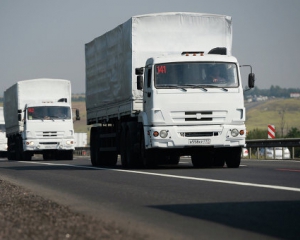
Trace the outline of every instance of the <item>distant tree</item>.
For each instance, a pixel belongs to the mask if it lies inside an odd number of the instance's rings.
[[[300,138],[300,130],[298,128],[294,127],[292,127],[288,132],[286,136],[286,138]],[[295,157],[299,158],[300,156],[300,147],[295,147],[294,150],[294,157]]]
[[[300,130],[297,129],[299,128],[293,127],[288,131],[288,132],[286,136],[284,137],[289,138],[300,138]]]
[[[263,130],[259,129],[255,128],[257,129],[252,130],[248,132],[246,138],[247,140],[254,139],[267,139],[268,133],[268,131],[267,130]]]

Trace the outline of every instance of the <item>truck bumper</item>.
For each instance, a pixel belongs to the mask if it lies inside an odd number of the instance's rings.
[[[145,134],[145,143],[147,149],[154,148],[176,148],[199,147],[230,147],[245,146],[246,129],[244,125],[215,125],[211,126],[172,126],[146,127],[144,128]]]
[[[53,139],[49,140],[33,139],[28,139],[23,141],[23,149],[26,151],[35,151],[54,150],[75,150],[75,148],[74,139]]]

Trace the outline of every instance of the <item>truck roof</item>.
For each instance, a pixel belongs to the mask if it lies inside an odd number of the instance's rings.
[[[202,56],[199,55],[201,54],[198,54],[194,56],[193,54],[189,54],[188,56],[184,54],[185,55],[180,54],[182,55],[176,54],[178,55],[171,54],[173,55],[158,56],[160,57],[153,58],[149,61],[148,59],[147,64],[169,63],[167,62],[197,62],[201,61],[201,62],[205,61],[210,62],[231,62],[236,63],[237,61],[237,59],[233,56],[224,55],[210,54],[205,54]]]

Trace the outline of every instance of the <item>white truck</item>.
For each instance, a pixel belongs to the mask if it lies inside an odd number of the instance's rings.
[[[0,107],[0,157],[6,157],[7,155],[7,142],[5,126],[4,116],[3,111],[3,107]]]
[[[178,12],[141,15],[132,17],[127,21],[85,45],[86,75],[86,95],[87,125],[92,125],[90,135],[91,164],[96,165],[116,165],[118,153],[121,155],[121,163],[123,167],[134,167],[139,166],[154,167],[160,164],[178,164],[181,156],[190,155],[194,167],[226,166],[232,168],[240,167],[241,147],[245,147],[245,111],[240,66],[236,58],[232,56],[232,30],[231,17],[222,15]],[[255,77],[251,70],[248,79],[249,89],[254,86]]]
[[[4,92],[4,111],[6,134],[8,141],[8,160],[30,160],[34,154],[42,154],[44,160],[50,159],[65,160],[72,160],[74,147],[74,131],[71,104],[71,85],[70,81],[61,79],[54,79],[43,78],[39,79],[35,79],[20,81],[13,85]],[[79,111],[76,111],[76,118],[79,118]]]

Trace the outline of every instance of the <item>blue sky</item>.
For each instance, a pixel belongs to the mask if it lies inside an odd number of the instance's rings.
[[[0,97],[6,89],[17,81],[44,77],[69,79],[72,83],[72,89],[74,93],[85,93],[85,79],[84,44],[103,34],[107,31],[128,20],[131,16],[159,12],[196,12],[222,14],[232,16],[233,26],[233,55],[238,58],[240,64],[252,64],[256,77],[256,85],[260,88],[268,88],[272,85],[284,88],[300,88],[300,46],[300,0],[205,0],[167,0],[153,0],[149,1],[139,0],[80,0],[0,0]],[[246,75],[248,68],[243,75],[243,83],[246,84]]]

